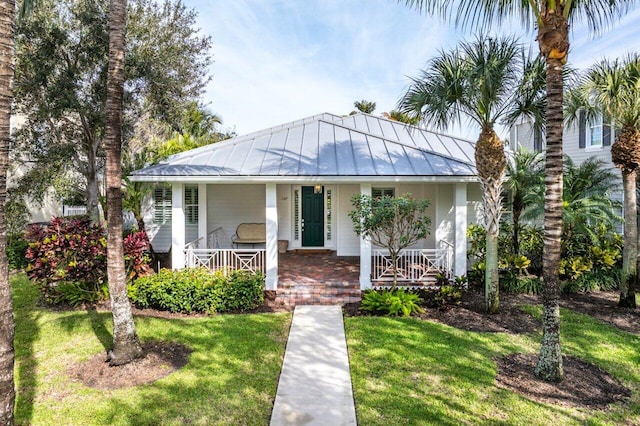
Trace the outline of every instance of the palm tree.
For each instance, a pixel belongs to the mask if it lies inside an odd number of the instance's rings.
[[[388,112],[384,112],[380,115],[385,118],[389,120],[396,121],[413,126],[418,125],[420,121],[420,117],[411,117],[407,114],[401,112],[397,110],[392,110]]]
[[[10,126],[12,96],[11,84],[13,77],[13,57],[15,4],[14,0],[8,0],[0,3],[0,146],[0,425],[12,425],[14,421],[13,411],[15,398],[14,379],[14,355],[13,338],[15,329],[13,315],[12,297],[9,279],[8,261],[6,253],[7,241],[7,222],[5,212],[5,206],[7,194],[7,173],[9,161]]]
[[[376,102],[366,100],[362,99],[364,100],[354,102],[354,107],[359,111],[365,113],[371,114],[375,111],[376,107]],[[356,111],[352,111],[349,115],[353,115],[357,113]]]
[[[623,307],[636,308],[635,290],[638,279],[637,258],[638,254],[636,188],[637,171],[640,166],[640,55],[630,53],[625,59],[612,61],[604,60],[591,67],[579,81],[579,85],[568,93],[565,112],[568,124],[575,124],[582,115],[587,122],[602,117],[611,118],[620,130],[615,136],[615,141],[611,148],[612,162],[621,169],[623,183],[625,227],[623,253],[623,262],[619,306]]]
[[[511,192],[511,199],[513,230],[512,242],[513,246],[513,254],[520,254],[519,236],[520,230],[520,219],[523,212],[537,201],[532,195],[540,192],[543,187],[544,181],[543,158],[540,153],[528,151],[521,147],[516,152],[512,160],[507,162],[507,173],[506,186]]]
[[[605,224],[610,229],[620,222],[621,218],[615,214],[615,209],[620,207],[619,203],[611,200],[611,194],[619,189],[619,179],[611,169],[607,168],[605,162],[594,157],[589,158],[577,167],[570,157],[565,156],[563,171],[563,232],[565,241],[570,241],[575,234],[582,234],[591,238],[595,242],[599,241],[595,224]],[[544,211],[543,207],[544,195],[542,190],[530,192],[531,205],[524,215],[525,219],[534,219],[542,217]]]
[[[483,193],[483,198],[487,253],[486,259],[485,294],[488,313],[497,313],[499,308],[498,242],[499,224],[502,209],[501,196],[506,161],[503,143],[494,130],[494,124],[510,116],[518,117],[511,109],[516,103],[514,97],[523,91],[514,89],[523,83],[523,61],[528,62],[516,40],[512,38],[496,39],[479,35],[474,41],[461,43],[453,52],[444,52],[429,62],[419,78],[414,78],[411,86],[399,103],[400,111],[412,117],[417,117],[427,124],[443,129],[465,117],[478,126],[481,131],[475,150],[476,165]]]
[[[514,0],[492,1],[460,0],[455,2],[447,0],[405,0],[406,4],[430,15],[438,14],[464,26],[490,25],[503,22],[506,18],[519,17],[526,28],[535,25],[540,53],[546,63],[546,85],[547,91],[546,118],[546,135],[547,145],[545,167],[545,206],[544,229],[543,270],[544,289],[542,294],[543,308],[543,330],[542,343],[535,371],[537,376],[548,381],[561,381],[563,377],[562,358],[559,330],[559,297],[560,289],[559,270],[562,228],[562,154],[563,124],[563,68],[568,59],[569,45],[569,25],[585,19],[591,31],[597,32],[625,13],[637,0],[585,0],[581,1],[563,0]]]
[[[123,230],[122,215],[122,194],[121,190],[122,170],[121,162],[122,118],[122,108],[124,81],[124,63],[126,12],[126,0],[111,0],[109,15],[109,62],[107,82],[107,93],[105,113],[106,121],[105,141],[107,160],[106,168],[108,217],[107,254],[107,269],[114,328],[113,335],[113,348],[109,351],[108,358],[110,365],[123,365],[143,356],[145,356],[137,336],[127,293],[122,234]]]

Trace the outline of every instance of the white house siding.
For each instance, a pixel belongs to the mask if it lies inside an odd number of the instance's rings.
[[[223,231],[220,243],[221,248],[232,248],[231,239],[240,223],[265,223],[265,184],[209,184],[207,188],[207,200],[208,204],[207,225],[209,232],[221,227]]]
[[[155,252],[160,253],[165,253],[169,252],[172,240],[171,231],[171,222],[160,224],[154,223],[153,218],[154,213],[153,198],[150,196],[145,199],[144,204],[142,209],[145,226],[146,231]]]
[[[352,221],[348,214],[352,208],[351,199],[354,195],[360,193],[360,184],[343,184],[338,186],[338,191],[337,230],[338,235],[337,244],[337,256],[360,256],[360,239],[355,233]]]

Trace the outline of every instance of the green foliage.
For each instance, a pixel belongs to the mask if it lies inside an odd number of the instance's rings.
[[[128,292],[131,300],[138,308],[151,308],[173,312],[191,313],[200,312],[215,312],[221,301],[221,289],[227,279],[221,274],[213,274],[203,268],[189,268],[177,271],[165,269],[154,275],[139,278],[129,285]]]
[[[395,269],[396,261],[400,251],[426,237],[429,233],[431,220],[426,214],[429,204],[429,200],[417,200],[407,193],[400,197],[392,197],[388,196],[378,197],[357,194],[352,197],[353,210],[349,212],[349,216],[352,220],[356,234],[360,236],[369,237],[374,244],[389,249],[392,265],[394,265],[394,274],[393,289],[396,284],[396,273]]]
[[[24,116],[25,124],[15,134],[15,161],[29,160],[27,172],[18,183],[19,193],[31,195],[40,200],[52,185],[60,197],[70,192],[88,193],[87,188],[98,194],[95,176],[100,171],[105,124],[104,115],[108,61],[108,0],[42,0],[27,18],[18,23],[16,30],[16,54],[15,91],[16,111]],[[196,13],[178,0],[133,0],[128,4],[123,127],[123,143],[126,148],[131,138],[133,128],[143,115],[166,123],[174,130],[179,130],[184,109],[200,95],[208,80],[210,38],[201,36],[196,27]]]
[[[128,286],[130,300],[139,308],[151,308],[186,313],[207,313],[251,310],[262,304],[264,300],[264,276],[259,273],[255,274],[245,271],[235,271],[227,277],[220,273],[212,273],[204,268],[188,268],[176,271],[164,269],[157,274],[139,278]]]
[[[366,290],[363,295],[360,309],[371,312],[382,314],[388,316],[410,316],[410,315],[424,312],[420,305],[421,300],[419,296],[415,294],[406,292],[404,289],[390,290],[379,290],[381,291],[371,290]]]
[[[441,286],[436,292],[433,299],[435,303],[437,309],[442,310],[447,310],[454,306],[460,305],[463,292],[463,288],[458,284],[454,285],[449,285]]]
[[[28,260],[26,255],[29,244],[22,234],[9,236],[7,243],[7,248],[6,250],[9,268],[14,269],[25,269],[28,265]]]
[[[230,274],[228,279],[224,280],[220,294],[220,302],[216,309],[218,312],[239,311],[245,311],[254,309],[263,304],[264,300],[264,286],[265,278],[262,273],[254,273],[247,271],[235,271]]]
[[[29,277],[38,283],[45,303],[68,303],[75,305],[84,301],[93,302],[106,298],[107,276],[106,258],[107,252],[105,230],[99,225],[92,225],[86,216],[78,219],[60,218],[53,218],[50,225],[46,227],[34,226],[30,227],[25,237],[29,245],[25,256],[28,261],[26,271]],[[125,265],[130,279],[153,272],[149,266],[149,242],[144,231],[127,236],[123,242]]]
[[[507,272],[500,277],[500,287],[506,292],[511,293],[515,293],[534,294],[532,295],[540,294],[542,290],[542,281],[537,277],[519,276],[515,274]]]
[[[568,293],[577,293],[597,291],[604,291],[615,290],[619,288],[621,277],[621,271],[618,267],[614,269],[595,269],[587,271],[581,274],[577,279],[567,280],[562,287],[562,291]]]

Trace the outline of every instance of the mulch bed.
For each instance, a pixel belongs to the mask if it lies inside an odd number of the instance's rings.
[[[68,368],[68,373],[73,380],[79,381],[89,387],[101,389],[116,389],[129,387],[152,382],[165,377],[186,365],[191,351],[183,345],[169,342],[146,342],[142,345],[146,353],[145,357],[121,366],[110,367],[106,360],[106,353],[98,354],[83,362],[72,365]]]
[[[536,377],[534,372],[537,360],[537,354],[514,354],[495,359],[498,369],[496,383],[499,387],[506,388],[538,402],[591,409],[606,409],[608,405],[626,401],[631,395],[631,391],[625,387],[603,370],[594,365],[585,362],[577,358],[567,356],[563,357],[564,380],[559,383],[550,383]]]

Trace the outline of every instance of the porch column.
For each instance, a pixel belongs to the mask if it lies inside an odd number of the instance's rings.
[[[454,264],[454,275],[459,276],[466,275],[467,271],[467,240],[466,236],[467,228],[467,183],[457,183],[455,186],[454,200],[455,212],[455,241]]]
[[[172,269],[183,269],[185,266],[185,256],[184,252],[185,244],[185,219],[183,199],[183,183],[172,183],[172,244],[171,248],[172,256]]]
[[[371,242],[369,238],[361,237],[360,242],[360,289],[363,290],[368,289],[372,287],[371,278],[371,267],[372,257]],[[360,183],[360,191],[361,195],[367,195],[371,196],[372,192],[372,187],[370,183]]]
[[[198,187],[198,238],[202,238],[204,242],[204,248],[208,248],[207,233],[207,210],[208,212],[207,203],[207,184],[199,184]]]
[[[276,183],[268,183],[265,185],[266,197],[265,195],[266,212],[265,216],[266,220],[266,280],[265,284],[266,290],[276,290],[278,282],[278,224]]]

